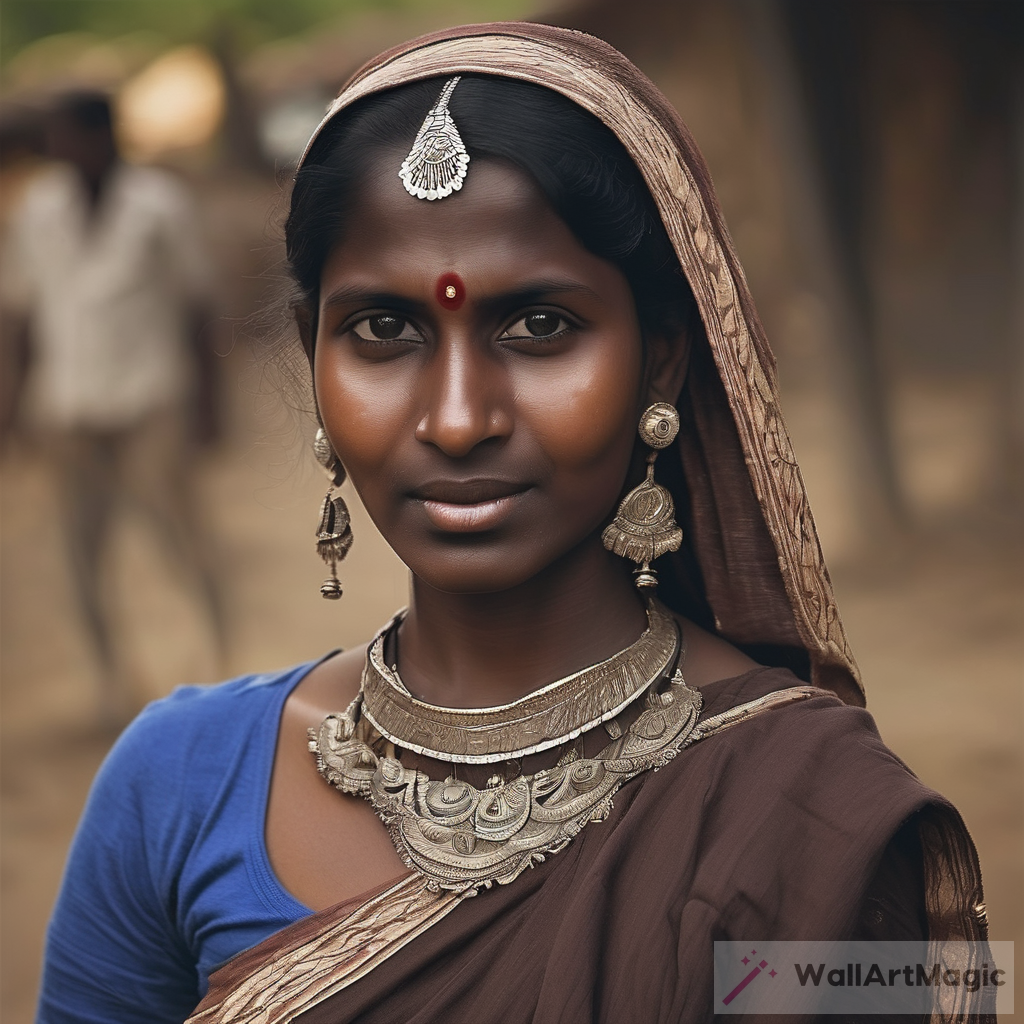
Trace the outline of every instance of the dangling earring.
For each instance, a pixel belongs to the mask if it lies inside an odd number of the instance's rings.
[[[650,566],[650,562],[669,551],[677,551],[682,543],[683,532],[674,519],[674,503],[669,490],[654,482],[654,463],[660,450],[672,443],[679,431],[679,417],[675,408],[667,403],[656,403],[647,408],[640,419],[639,435],[652,450],[647,458],[646,479],[623,499],[613,520],[603,531],[602,540],[606,549],[639,564],[635,572],[635,584],[640,590],[657,587],[657,574]]]
[[[342,596],[342,590],[336,569],[337,563],[345,558],[353,542],[349,513],[346,503],[340,495],[332,496],[333,489],[340,486],[346,478],[345,470],[333,450],[322,426],[317,432],[313,444],[314,455],[327,474],[330,481],[327,493],[321,507],[320,520],[316,535],[318,553],[330,569],[330,575],[321,586],[320,591],[323,598],[335,600]]]

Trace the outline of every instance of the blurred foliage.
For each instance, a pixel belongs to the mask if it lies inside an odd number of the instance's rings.
[[[362,12],[375,11],[409,15],[459,6],[433,0],[3,0],[0,60],[5,61],[36,39],[60,33],[84,31],[103,37],[114,37],[139,30],[156,33],[171,43],[208,39],[215,33],[228,28],[237,46],[246,49],[272,39],[293,35],[326,22],[337,22]],[[471,9],[471,20],[482,21],[525,14],[530,4],[521,0],[475,0]],[[467,20],[467,5],[462,3],[458,20]]]

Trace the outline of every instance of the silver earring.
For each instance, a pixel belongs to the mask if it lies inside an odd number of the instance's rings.
[[[325,471],[330,481],[327,493],[322,503],[319,524],[316,534],[316,543],[318,554],[329,567],[331,573],[319,589],[325,599],[337,600],[342,596],[342,588],[337,575],[337,563],[345,558],[353,542],[349,511],[343,497],[331,494],[335,488],[341,486],[346,477],[344,468],[334,452],[322,426],[317,432],[313,444],[314,456]]]
[[[642,439],[652,449],[647,458],[646,479],[624,497],[613,520],[601,534],[605,548],[637,563],[635,585],[642,590],[656,588],[658,574],[649,566],[652,561],[669,551],[677,551],[681,545],[683,534],[675,520],[674,502],[669,491],[654,481],[654,463],[660,450],[672,443],[679,431],[679,416],[675,408],[667,403],[657,403],[648,407],[642,415],[638,429]]]

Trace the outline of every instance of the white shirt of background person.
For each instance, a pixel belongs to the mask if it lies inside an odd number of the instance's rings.
[[[186,186],[167,171],[121,163],[114,168],[94,211],[90,211],[84,187],[73,167],[58,164],[42,172],[28,188],[7,237],[1,298],[5,306],[31,318],[32,364],[27,397],[29,414],[41,427],[113,430],[128,428],[152,412],[184,403],[192,383],[188,310],[211,299],[214,275],[202,238],[195,204]]]

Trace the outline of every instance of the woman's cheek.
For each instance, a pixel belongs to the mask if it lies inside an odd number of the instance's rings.
[[[585,470],[596,465],[607,466],[607,459],[618,452],[627,460],[633,448],[637,399],[640,383],[639,359],[624,358],[621,349],[610,353],[606,350],[585,361],[577,361],[569,373],[544,375],[541,379],[521,383],[516,389],[521,414],[529,418],[533,432],[553,462],[567,470]]]
[[[401,374],[391,363],[372,366],[346,359],[341,355],[329,352],[316,360],[315,378],[318,406],[329,437],[335,450],[350,473],[358,466],[374,467],[383,462],[394,448],[397,438],[407,418],[404,399],[411,395],[411,388],[401,386]]]

